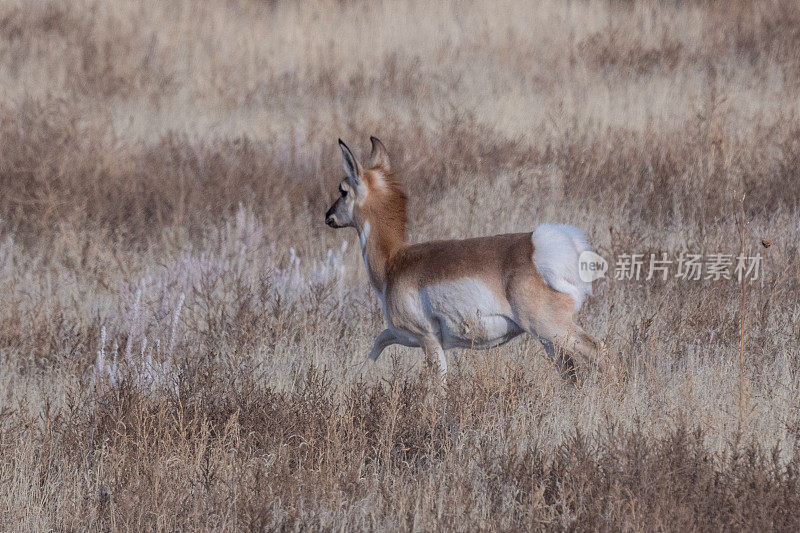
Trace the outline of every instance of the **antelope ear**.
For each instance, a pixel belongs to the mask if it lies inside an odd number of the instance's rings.
[[[343,163],[343,167],[347,176],[347,179],[350,181],[353,188],[357,188],[360,182],[361,169],[355,157],[345,143],[340,138],[338,142],[342,151]]]
[[[378,166],[382,167],[386,172],[390,172],[391,170],[388,153],[383,143],[376,137],[372,136],[370,139],[372,146],[370,157],[370,167]]]

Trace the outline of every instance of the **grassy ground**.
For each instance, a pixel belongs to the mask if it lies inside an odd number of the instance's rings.
[[[800,8],[795,1],[656,1],[424,2],[111,1],[39,2],[9,0],[0,5],[0,529],[63,529],[626,529],[798,529],[800,497],[800,192]],[[581,227],[600,254],[739,253],[739,200],[744,194],[745,249],[764,256],[763,276],[746,284],[745,363],[739,380],[740,289],[735,280],[600,280],[578,320],[621,357],[628,378],[620,383],[587,368],[577,388],[566,387],[536,341],[521,338],[499,349],[450,352],[451,375],[446,392],[431,381],[418,350],[391,347],[375,365],[361,364],[383,324],[379,303],[369,290],[355,233],[326,229],[322,219],[342,175],[336,137],[365,153],[369,134],[384,140],[410,200],[410,230],[413,241],[531,230],[540,222],[565,222]]]

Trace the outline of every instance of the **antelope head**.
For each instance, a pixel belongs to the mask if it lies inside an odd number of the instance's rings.
[[[372,149],[368,169],[364,170],[345,143],[340,138],[338,142],[342,152],[342,158],[345,175],[339,185],[339,196],[325,214],[325,223],[332,228],[353,227],[359,229],[364,220],[364,212],[368,197],[377,185],[378,178],[375,174],[377,169],[384,173],[390,172],[387,152],[383,144],[376,137],[371,137]]]

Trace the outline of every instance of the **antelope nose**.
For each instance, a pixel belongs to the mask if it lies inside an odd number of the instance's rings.
[[[333,214],[333,209],[330,209],[326,212],[325,217],[325,222],[328,226],[333,227],[335,227],[335,220]]]
[[[336,228],[335,227],[335,222],[333,205],[332,207],[328,209],[325,215],[325,222],[328,226]]]

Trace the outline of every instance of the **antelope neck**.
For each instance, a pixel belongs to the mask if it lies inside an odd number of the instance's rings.
[[[390,260],[398,251],[407,245],[404,233],[394,229],[372,223],[368,220],[357,228],[363,257],[371,285],[380,293],[384,291],[387,281],[387,268]]]

